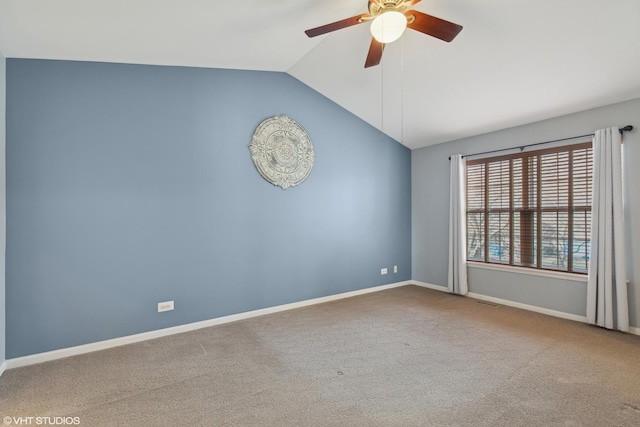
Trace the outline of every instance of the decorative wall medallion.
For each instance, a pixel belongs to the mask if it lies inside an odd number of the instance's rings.
[[[315,156],[310,138],[305,129],[296,122],[285,115],[267,118],[256,129],[249,147],[252,154],[252,158],[256,167],[263,178],[274,185],[279,186],[284,190],[302,183],[308,176],[313,166]]]

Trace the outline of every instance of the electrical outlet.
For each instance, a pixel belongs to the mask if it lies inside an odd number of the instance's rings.
[[[167,301],[158,303],[158,312],[162,312],[174,310],[174,302],[173,300],[171,301]]]
[[[386,275],[387,273],[387,268],[382,268],[381,271],[381,275]]]
[[[394,265],[394,273],[397,273],[398,271],[398,266],[396,265]]]

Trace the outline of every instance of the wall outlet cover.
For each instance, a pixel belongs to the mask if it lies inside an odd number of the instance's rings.
[[[158,312],[161,312],[174,310],[174,302],[173,300],[171,301],[167,301],[158,303]]]

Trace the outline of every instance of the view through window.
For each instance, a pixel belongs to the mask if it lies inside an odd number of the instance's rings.
[[[579,273],[587,273],[589,254],[589,239],[591,215],[592,153],[592,142],[488,158],[467,160],[467,260]]]

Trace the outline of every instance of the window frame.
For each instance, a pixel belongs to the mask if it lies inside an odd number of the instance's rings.
[[[466,188],[467,239],[469,239],[469,214],[482,214],[482,259],[468,257],[469,247],[467,249],[468,261],[482,268],[503,267],[524,272],[545,272],[576,277],[585,277],[588,273],[588,257],[584,270],[574,270],[574,261],[573,244],[576,239],[574,225],[574,215],[580,212],[591,213],[591,197],[582,197],[588,204],[574,205],[574,155],[577,150],[588,150],[585,155],[593,160],[593,151],[592,140],[581,142],[561,145],[538,150],[472,159],[466,161],[467,174],[465,178]],[[553,207],[544,206],[541,202],[541,161],[543,155],[568,152],[567,204]],[[567,260],[566,269],[548,267],[543,265],[543,238],[541,229],[543,213],[565,213],[567,218]],[[514,159],[522,159],[523,170],[526,159],[537,158],[535,180],[527,179],[527,183],[535,182],[536,207],[514,207]],[[508,263],[490,260],[490,240],[489,233],[490,213],[506,213],[508,217]],[[488,164],[508,161],[508,207],[491,208],[489,202],[490,174]],[[529,224],[535,223],[535,231],[531,233],[531,242],[527,244],[528,248],[534,250],[535,254],[529,254],[526,260],[532,260],[530,264],[515,262],[514,249],[516,237],[514,230],[514,214],[519,213],[519,224],[522,219],[521,212],[533,212]],[[482,172],[483,208],[469,209],[469,168],[479,164],[485,164]],[[593,173],[591,168],[586,173],[588,188],[592,186]],[[521,250],[523,235],[519,231],[519,246]],[[522,177],[523,195],[525,184]],[[589,229],[584,233],[588,237]],[[590,189],[585,193],[590,196]],[[519,257],[522,259],[522,250]]]

